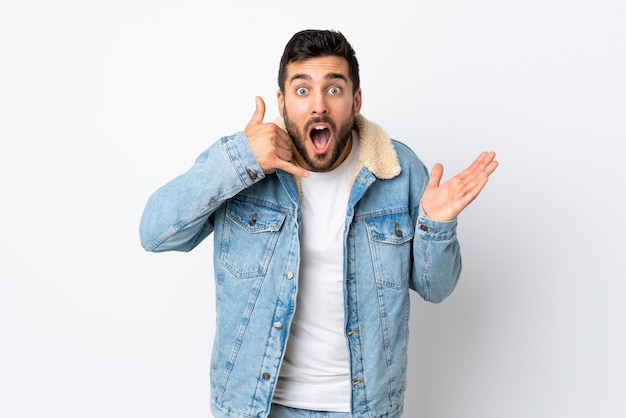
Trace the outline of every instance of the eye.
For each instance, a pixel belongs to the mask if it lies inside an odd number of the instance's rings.
[[[308,91],[305,87],[300,87],[296,89],[296,94],[299,95],[305,95],[309,92]]]
[[[334,86],[327,91],[332,95],[336,95],[341,93],[342,91],[342,89],[340,87]]]

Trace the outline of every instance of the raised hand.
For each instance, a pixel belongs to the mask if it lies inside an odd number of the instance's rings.
[[[285,131],[273,123],[263,123],[266,108],[263,99],[257,95],[256,99],[256,108],[251,119],[245,129],[245,133],[255,156],[264,173],[268,174],[280,169],[300,177],[304,177],[308,176],[308,172],[301,168],[290,162],[293,156],[291,139]]]
[[[489,177],[498,166],[498,162],[494,160],[495,152],[482,152],[474,162],[467,168],[441,185],[440,184],[443,174],[443,166],[437,162],[431,172],[430,180],[422,196],[422,207],[425,213],[429,218],[440,221],[448,221],[453,219],[475,199],[487,183]]]

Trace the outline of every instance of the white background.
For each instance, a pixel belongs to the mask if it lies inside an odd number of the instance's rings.
[[[455,294],[441,304],[430,305],[413,296],[409,380],[405,416],[431,418],[626,417],[626,294],[623,148],[626,137],[626,3],[618,0],[436,1],[320,1],[308,3],[284,1],[4,1],[0,7],[0,232],[0,417],[131,417],[209,417],[209,358],[213,332],[212,243],[208,239],[191,253],[149,254],[140,249],[137,228],[144,202],[153,190],[190,166],[197,155],[221,136],[243,129],[253,112],[255,94],[266,98],[268,121],[277,115],[275,98],[278,61],[285,43],[300,28],[340,29],[352,43],[362,66],[363,114],[412,147],[429,167],[442,161],[446,178],[464,168],[482,150],[496,150],[501,165],[480,197],[460,217],[459,235],[464,255],[464,273]]]

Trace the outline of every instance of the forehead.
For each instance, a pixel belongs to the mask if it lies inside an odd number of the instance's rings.
[[[289,84],[296,80],[308,79],[313,80],[325,79],[331,76],[343,75],[348,82],[349,80],[349,67],[346,59],[338,56],[325,56],[319,57],[309,58],[288,64],[286,74],[286,83]]]

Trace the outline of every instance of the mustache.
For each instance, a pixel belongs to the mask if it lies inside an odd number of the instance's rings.
[[[335,129],[335,125],[330,117],[326,116],[320,116],[310,119],[307,123],[305,129],[307,131],[309,131],[313,125],[317,124],[322,123],[329,125],[334,131]]]

